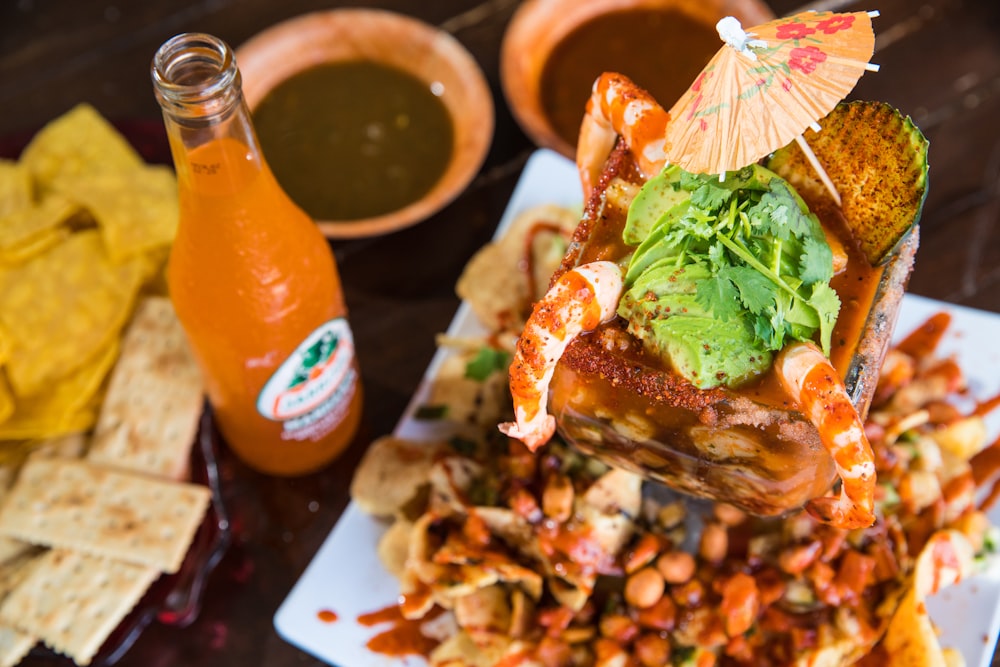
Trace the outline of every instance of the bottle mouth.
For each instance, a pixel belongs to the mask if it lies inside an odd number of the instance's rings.
[[[205,33],[182,33],[163,43],[154,56],[151,71],[156,96],[164,110],[177,117],[206,119],[227,113],[241,96],[241,79],[233,51],[223,40]]]

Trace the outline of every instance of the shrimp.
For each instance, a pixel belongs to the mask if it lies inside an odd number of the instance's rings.
[[[620,267],[612,262],[598,261],[582,265],[564,273],[535,306],[519,338],[510,371],[510,389],[513,397],[516,422],[501,423],[498,428],[507,436],[521,440],[533,452],[550,439],[555,430],[555,418],[547,412],[548,388],[556,365],[568,344],[580,334],[614,318],[623,288],[623,273]]]
[[[578,169],[585,196],[587,200],[599,182],[601,171],[619,136],[628,144],[644,176],[648,178],[660,172],[666,164],[666,155],[664,151],[665,134],[670,116],[649,93],[621,74],[606,72],[595,81],[579,134],[576,156]]]
[[[796,399],[819,433],[820,439],[830,454],[842,483],[840,495],[816,498],[807,502],[806,509],[814,518],[841,528],[850,529],[871,526],[874,522],[874,495],[876,476],[873,450],[865,434],[863,422],[853,405],[837,372],[815,344],[797,342],[785,347],[774,361],[777,375],[785,390]]]

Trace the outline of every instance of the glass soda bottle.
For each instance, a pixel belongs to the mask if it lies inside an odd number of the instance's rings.
[[[296,475],[314,471],[334,459],[351,441],[361,419],[362,391],[338,273],[328,244],[312,220],[285,194],[264,160],[241,89],[241,77],[231,48],[221,40],[208,34],[188,33],[171,38],[159,48],[151,64],[154,90],[162,109],[178,180],[181,220],[166,272],[170,296],[204,376],[208,398],[221,434],[234,452],[252,468],[274,475]]]

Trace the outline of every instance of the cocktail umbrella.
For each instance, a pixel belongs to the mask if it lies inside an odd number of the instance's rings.
[[[800,136],[808,126],[818,130],[817,122],[851,91],[865,70],[877,71],[877,66],[869,64],[875,46],[871,19],[878,12],[805,12],[759,25],[744,31],[736,18],[726,16],[716,26],[725,44],[672,108],[663,150],[669,161],[690,172],[720,174],[746,166],[796,139],[808,154],[812,154]],[[836,199],[840,199],[819,163],[813,163]]]

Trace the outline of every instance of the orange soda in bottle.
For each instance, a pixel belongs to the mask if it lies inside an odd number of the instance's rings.
[[[155,94],[162,108],[178,180],[181,220],[166,272],[170,296],[203,373],[207,394],[220,432],[232,450],[251,467],[268,474],[295,475],[314,471],[334,459],[350,443],[361,417],[362,394],[353,341],[339,279],[331,250],[315,223],[283,192],[263,157],[241,89],[241,77],[230,46],[214,36],[188,32],[164,42],[153,59],[152,72]]]

